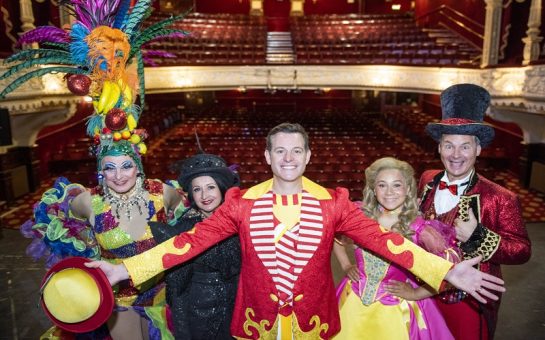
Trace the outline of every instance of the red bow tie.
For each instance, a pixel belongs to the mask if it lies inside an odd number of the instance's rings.
[[[449,192],[456,196],[458,195],[457,191],[458,187],[459,186],[455,184],[447,185],[447,183],[443,181],[440,181],[439,186],[439,190],[449,189],[447,190],[451,191]]]

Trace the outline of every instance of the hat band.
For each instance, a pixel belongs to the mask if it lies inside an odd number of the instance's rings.
[[[443,124],[448,125],[456,125],[475,124],[480,124],[483,122],[479,122],[472,120],[464,118],[450,118],[443,120],[439,123]]]

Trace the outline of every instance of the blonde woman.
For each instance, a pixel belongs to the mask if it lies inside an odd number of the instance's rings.
[[[368,251],[358,247],[350,246],[354,251],[356,264],[351,263],[346,253],[345,245],[334,244],[334,252],[347,276],[337,290],[340,306],[341,330],[334,339],[453,339],[433,299],[428,298],[436,293],[431,288],[422,284],[408,271],[379,257]],[[377,220],[386,229],[397,232],[431,252],[456,262],[459,258],[455,248],[454,235],[449,235],[447,226],[434,221],[426,221],[418,215],[416,196],[416,186],[413,168],[406,162],[388,157],[377,160],[365,171],[366,185],[364,189],[362,209],[367,216]]]

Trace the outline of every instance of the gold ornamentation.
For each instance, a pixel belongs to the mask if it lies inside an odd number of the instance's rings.
[[[246,320],[243,325],[243,330],[246,335],[251,336],[254,334],[254,331],[250,330],[250,327],[254,328],[257,332],[259,339],[276,339],[277,337],[278,322],[276,320],[274,325],[268,330],[266,329],[271,323],[267,320],[261,320],[258,324],[258,322],[251,319],[255,317],[255,311],[251,308],[247,308],[245,312]]]
[[[466,196],[461,196],[460,199],[458,206],[459,208],[458,217],[463,221],[468,221],[469,219],[469,213],[471,198]]]
[[[483,256],[482,262],[488,261],[498,249],[501,238],[500,235],[486,228],[486,235],[484,239],[481,243],[479,247],[473,252],[468,254],[464,254],[464,259],[468,259],[473,258],[479,255]]]
[[[317,315],[312,316],[309,322],[309,325],[314,325],[312,329],[308,332],[304,332],[299,326],[299,324],[296,315],[294,314],[292,327],[293,331],[293,339],[324,339],[319,335],[323,332],[327,332],[329,325],[326,323],[320,323],[320,317]]]
[[[246,320],[243,326],[244,332],[247,336],[251,337],[255,335],[254,331],[250,329],[250,327],[256,330],[259,339],[268,340],[273,340],[277,338],[278,330],[278,317],[275,322],[269,330],[265,329],[271,324],[268,320],[254,321],[255,313],[252,308],[247,308],[245,312]],[[321,323],[319,315],[312,316],[308,324],[313,327],[310,331],[306,332],[301,329],[296,316],[294,312],[292,315],[292,334],[294,339],[320,339],[324,338],[320,334],[328,331],[329,327],[328,323]],[[245,339],[240,337],[235,337],[238,339]]]
[[[464,196],[463,194],[460,198],[460,200],[458,206],[459,210],[458,211],[458,217],[464,221],[468,221],[469,219],[469,210],[471,207],[472,200],[476,202],[477,209],[477,213],[476,218],[479,223],[481,219],[480,214],[480,198],[479,194],[475,194],[475,195]]]

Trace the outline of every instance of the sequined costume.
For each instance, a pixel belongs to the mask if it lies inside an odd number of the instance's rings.
[[[289,326],[292,334],[283,334],[296,339],[307,339],[330,338],[340,330],[338,310],[330,263],[332,245],[336,233],[345,234],[357,243],[410,270],[437,289],[452,266],[450,262],[433,255],[405,240],[401,235],[383,231],[375,221],[368,218],[350,201],[346,189],[329,190],[303,177],[298,228],[298,233],[291,232],[295,239],[293,256],[297,259],[292,266],[278,267],[279,261],[284,255],[276,250],[277,240],[281,236],[275,234],[272,179],[243,191],[238,188],[231,188],[227,193],[225,202],[209,218],[198,224],[190,231],[170,239],[147,252],[123,261],[133,282],[143,282],[165,270],[190,259],[220,241],[238,233],[242,252],[242,264],[239,284],[231,328],[231,335],[243,339],[276,339],[280,328]],[[277,282],[273,281],[273,272],[283,270],[295,278],[290,296],[286,296],[279,291]]]
[[[527,262],[531,253],[530,241],[522,219],[520,203],[515,194],[506,189],[475,173],[471,176],[467,187],[461,196],[458,205],[446,213],[439,215],[435,212],[434,197],[440,181],[445,171],[430,170],[423,173],[419,185],[422,198],[420,208],[426,219],[437,219],[451,226],[455,218],[466,219],[471,208],[478,221],[478,225],[468,241],[459,244],[465,258],[472,258],[479,255],[483,255],[483,260],[479,265],[481,271],[498,277],[502,277],[500,265],[505,264],[513,265]],[[479,338],[478,334],[466,334],[468,315],[473,315],[478,325],[479,311],[482,310],[487,327],[488,337],[493,338],[500,301],[489,301],[483,305],[479,304],[476,300],[469,296],[457,303],[448,304],[444,302],[446,293],[438,299],[438,305],[442,312],[449,327],[457,339],[470,339]]]
[[[105,200],[101,189],[98,187],[91,190],[91,197],[92,207],[95,217],[95,223],[93,230],[98,244],[100,248],[101,258],[115,264],[120,263],[124,259],[141,253],[155,246],[157,242],[153,237],[150,227],[146,227],[146,231],[140,239],[135,241],[122,229],[116,221],[111,207]],[[160,339],[167,339],[173,337],[167,326],[166,319],[165,283],[161,276],[136,286],[129,280],[121,282],[114,289],[117,307],[130,307],[136,310],[149,321],[150,333],[151,338]],[[156,180],[146,180],[144,185],[149,194],[148,209],[149,221],[167,222],[167,218],[163,204],[163,182]]]
[[[241,263],[241,258],[239,240],[238,236],[233,236],[212,247],[192,260],[173,268],[166,272],[167,294],[167,301],[171,308],[175,339],[230,339],[230,325],[234,306]],[[203,220],[202,215],[195,209],[189,209],[178,221],[174,226],[162,223],[149,223],[155,239],[159,244],[180,233],[188,231],[197,223]]]
[[[143,252],[153,247],[157,244],[148,225],[144,234],[139,240],[135,241],[119,226],[112,212],[111,206],[105,200],[101,187],[87,189],[78,184],[71,184],[64,178],[59,178],[52,189],[46,192],[35,209],[35,220],[30,220],[23,225],[21,230],[25,236],[34,239],[26,252],[36,258],[47,257],[46,268],[65,257],[74,256],[82,256],[94,259],[102,259],[114,263],[119,263],[124,259]],[[149,339],[173,339],[172,333],[167,326],[167,310],[165,300],[165,282],[159,276],[135,286],[131,280],[123,281],[113,288],[117,309],[133,308],[138,314],[148,319]],[[149,194],[148,205],[149,221],[167,222],[167,218],[163,204],[163,183],[157,180],[145,180],[144,185]],[[88,221],[75,218],[70,212],[69,203],[76,196],[87,190],[91,192],[91,206],[96,219],[93,227],[89,226]],[[109,339],[108,328],[104,325],[95,331],[78,335],[79,338]]]
[[[395,340],[408,339],[431,340],[436,339],[447,340],[453,338],[433,298],[426,298],[415,301],[409,301],[392,295],[385,290],[384,286],[390,280],[410,283],[414,288],[421,285],[411,273],[397,265],[387,262],[366,250],[356,247],[354,252],[360,280],[354,282],[345,277],[337,289],[337,296],[339,300],[341,324],[341,330],[334,338],[335,340],[346,339],[372,339]],[[455,242],[455,236],[452,232],[446,238],[448,227],[437,221],[426,221],[420,216],[410,226],[414,232],[413,241],[427,250],[447,258],[457,260],[459,256]]]

